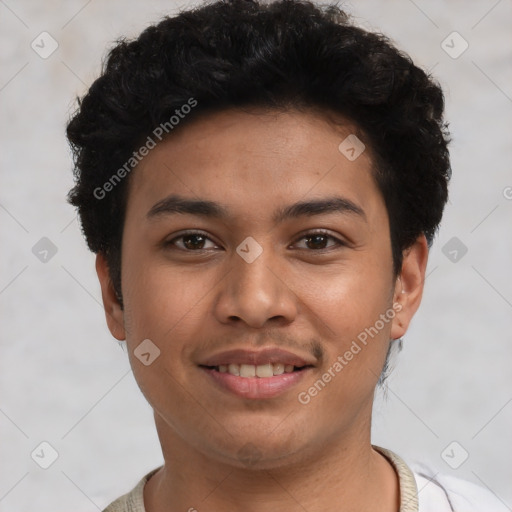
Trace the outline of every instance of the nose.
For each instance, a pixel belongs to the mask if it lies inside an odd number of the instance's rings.
[[[293,322],[297,314],[297,297],[293,291],[293,283],[291,283],[283,266],[285,262],[279,262],[271,248],[265,247],[262,253],[253,261],[249,263],[237,254],[233,252],[231,269],[220,283],[214,306],[214,314],[221,323],[243,322],[252,328],[260,328],[270,321],[282,325]]]

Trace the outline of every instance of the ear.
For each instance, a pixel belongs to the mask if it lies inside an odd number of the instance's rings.
[[[109,272],[108,264],[105,257],[102,253],[98,253],[96,257],[96,270],[100,283],[104,308],[108,327],[111,333],[117,340],[121,341],[126,339],[126,335],[124,325],[124,314],[116,296],[114,288]]]
[[[393,319],[391,330],[391,335],[392,339],[397,339],[403,336],[406,332],[412,318],[419,307],[422,298],[426,269],[428,258],[428,245],[424,233],[418,237],[413,245],[404,251],[403,261],[401,271],[396,281],[393,302],[394,308],[397,313]]]

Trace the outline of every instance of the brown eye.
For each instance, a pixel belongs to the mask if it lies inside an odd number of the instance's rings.
[[[212,242],[206,235],[200,232],[192,232],[183,234],[165,243],[166,248],[173,246],[177,247],[178,249],[190,252],[203,251],[212,247],[205,247],[208,241]]]
[[[318,232],[312,232],[307,234],[303,236],[300,240],[306,240],[305,248],[310,249],[315,251],[319,251],[329,249],[333,247],[346,245],[342,241],[331,235],[325,232],[322,231]],[[332,240],[335,242],[334,245],[326,246],[328,240]]]

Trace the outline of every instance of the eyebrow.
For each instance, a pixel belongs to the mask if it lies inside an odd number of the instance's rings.
[[[312,216],[333,213],[355,215],[367,222],[366,214],[362,208],[349,199],[337,196],[320,199],[299,202],[283,207],[279,208],[275,211],[272,219],[275,224],[279,223],[289,219],[304,216]],[[146,216],[148,220],[164,216],[176,214],[187,214],[223,220],[227,220],[230,216],[228,208],[223,204],[207,200],[197,199],[192,199],[174,194],[161,200],[151,207]]]

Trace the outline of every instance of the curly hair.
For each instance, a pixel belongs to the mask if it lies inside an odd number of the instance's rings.
[[[113,284],[122,307],[121,282],[121,245],[129,177],[110,187],[108,194],[95,192],[134,157],[134,152],[152,132],[192,99],[196,102],[193,110],[180,124],[180,130],[191,120],[208,112],[231,108],[258,107],[282,111],[309,108],[335,113],[356,124],[373,156],[373,175],[385,202],[389,219],[394,274],[398,275],[402,265],[402,253],[423,233],[431,247],[448,197],[448,183],[451,176],[448,123],[443,121],[444,97],[439,84],[427,73],[418,67],[384,35],[364,30],[354,25],[347,14],[336,5],[319,5],[306,0],[280,0],[269,2],[254,0],[217,0],[179,13],[147,28],[134,40],[119,39],[110,51],[101,73],[81,100],[67,127],[67,134],[74,156],[75,187],[68,194],[68,201],[78,208],[83,233],[91,251],[105,254]]]

